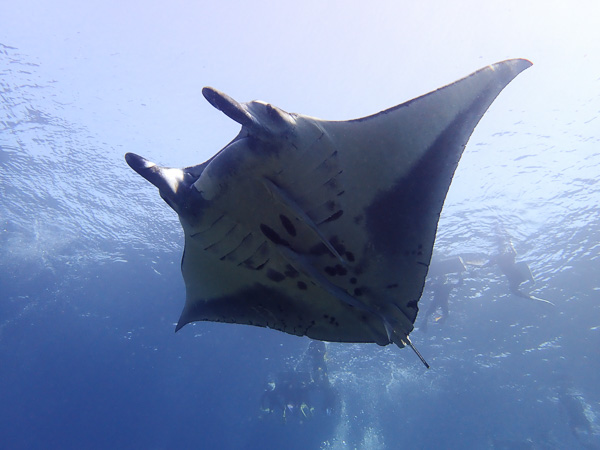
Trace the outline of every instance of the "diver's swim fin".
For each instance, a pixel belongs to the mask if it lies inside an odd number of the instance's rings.
[[[532,300],[533,300],[549,304],[553,306],[557,306],[555,304],[550,301],[540,298],[530,295],[529,294],[529,298]]]

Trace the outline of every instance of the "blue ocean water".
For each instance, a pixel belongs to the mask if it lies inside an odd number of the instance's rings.
[[[600,448],[600,391],[597,374],[600,369],[600,256],[598,95],[572,112],[573,122],[557,126],[552,136],[543,135],[515,117],[515,128],[472,139],[459,166],[441,218],[435,250],[436,257],[473,254],[489,255],[495,251],[495,229],[500,223],[509,234],[521,260],[528,263],[537,281],[535,295],[553,301],[555,307],[513,296],[497,268],[472,268],[450,296],[450,315],[443,325],[431,322],[426,333],[419,318],[411,338],[433,368],[426,370],[410,350],[370,345],[328,343],[326,360],[330,381],[340,396],[340,405],[333,414],[299,420],[261,412],[261,398],[276,375],[293,369],[304,355],[310,341],[267,329],[200,322],[173,333],[185,296],[179,267],[183,237],[175,214],[124,163],[121,149],[107,148],[101,139],[64,112],[59,90],[38,74],[38,66],[13,47],[0,46],[2,60],[0,126],[0,445],[4,448],[222,448],[427,449],[431,448],[534,449]],[[432,298],[428,284],[421,303],[422,312]],[[508,136],[520,143],[507,148]]]

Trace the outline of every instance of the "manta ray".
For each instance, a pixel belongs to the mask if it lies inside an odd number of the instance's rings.
[[[130,152],[124,157],[131,168],[159,189],[160,196],[178,215],[186,238],[181,268],[186,288],[186,302],[175,331],[194,321],[212,321],[268,327],[294,335],[332,342],[376,343],[383,346],[393,343],[402,348],[409,345],[427,366],[410,341],[432,253],[440,213],[459,159],[477,123],[503,88],[532,63],[520,58],[493,64],[447,86],[368,117],[345,121],[329,121],[287,112],[263,101],[239,102],[208,86],[201,91],[209,103],[242,126],[240,133],[205,163],[181,169],[162,167]]]

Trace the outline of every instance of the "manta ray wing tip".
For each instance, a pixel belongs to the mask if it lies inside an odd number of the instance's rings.
[[[175,332],[177,332],[187,324],[189,322],[183,321],[180,319],[177,324],[175,328]]]
[[[513,61],[519,66],[520,66],[521,70],[524,70],[532,66],[533,64],[530,60],[523,58],[518,58]]]
[[[513,72],[514,70],[515,75],[525,70],[534,64],[529,60],[524,58],[515,58],[496,63],[489,66],[494,69],[504,66],[505,67],[510,67]]]

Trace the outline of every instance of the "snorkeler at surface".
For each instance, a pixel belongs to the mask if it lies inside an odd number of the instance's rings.
[[[497,266],[507,279],[510,292],[518,297],[548,304],[553,305],[550,301],[534,296],[527,292],[535,285],[535,280],[527,263],[522,261],[516,262],[517,253],[508,234],[501,225],[496,225],[496,237],[498,249],[497,253],[490,257],[480,254],[463,254],[461,255],[466,265],[478,268],[485,268],[493,266]]]
[[[534,296],[523,291],[523,288],[529,287],[530,288],[535,285],[535,281],[528,265],[524,262],[516,262],[517,253],[508,234],[503,229],[498,226],[497,229],[498,253],[490,258],[487,264],[483,265],[482,267],[497,265],[507,279],[509,284],[509,290],[516,296],[549,304],[555,306],[552,302]]]
[[[263,394],[261,400],[261,408],[264,412],[278,414],[285,421],[291,418],[301,422],[318,414],[330,415],[335,411],[338,398],[337,393],[331,385],[328,377],[326,361],[325,362],[326,348],[325,343],[321,341],[311,341],[308,348],[303,355],[294,369],[279,374],[275,381],[270,382],[267,389]]]

